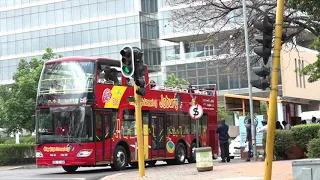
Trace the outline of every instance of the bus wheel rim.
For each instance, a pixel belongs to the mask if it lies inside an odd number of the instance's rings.
[[[118,151],[117,156],[117,161],[118,163],[121,167],[125,165],[125,153],[122,151]]]
[[[178,156],[181,162],[184,161],[185,157],[185,152],[183,147],[180,147],[178,152]]]

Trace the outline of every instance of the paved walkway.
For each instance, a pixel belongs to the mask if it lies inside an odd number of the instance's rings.
[[[202,172],[197,172],[196,164],[187,164],[176,166],[158,166],[154,167],[146,168],[145,174],[146,176],[142,178],[137,177],[139,176],[138,169],[136,171],[130,172],[123,171],[111,176],[107,176],[102,180],[119,180],[117,179],[126,180],[143,179],[162,180],[166,180],[168,179],[177,180],[181,179],[186,180],[203,180],[207,179],[224,180],[263,180],[264,172],[264,162],[258,162],[224,163],[214,162],[214,166],[212,171]],[[272,180],[293,180],[292,175],[292,170],[291,161],[273,161],[273,167]]]

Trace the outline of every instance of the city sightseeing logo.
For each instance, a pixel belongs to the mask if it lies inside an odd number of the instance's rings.
[[[43,151],[46,152],[67,152],[74,151],[74,147],[73,146],[68,144],[66,147],[48,147],[44,146]]]

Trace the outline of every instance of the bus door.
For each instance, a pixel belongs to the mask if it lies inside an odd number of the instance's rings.
[[[102,165],[104,162],[107,163],[111,160],[111,132],[110,134],[111,126],[112,119],[111,112],[101,111],[96,111],[95,118],[95,122],[96,124],[95,129],[96,137],[95,135],[96,141],[96,162],[100,162]]]
[[[150,127],[151,131],[151,136],[152,146],[151,144],[152,151],[151,155],[152,154],[151,158],[154,159],[161,157],[165,158],[166,135],[165,126],[165,114],[152,114],[151,117]]]

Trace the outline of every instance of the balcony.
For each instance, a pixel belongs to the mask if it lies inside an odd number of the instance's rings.
[[[207,50],[194,52],[184,53],[184,57],[183,59],[183,55],[179,54],[167,55],[165,60],[168,61],[175,60],[188,59],[199,58],[203,57],[216,56],[230,54],[230,49],[216,49],[212,50]]]

